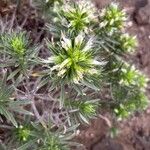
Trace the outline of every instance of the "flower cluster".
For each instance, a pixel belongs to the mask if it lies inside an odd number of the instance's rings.
[[[148,104],[148,100],[145,94],[145,89],[147,85],[148,79],[140,72],[136,70],[134,66],[131,66],[125,63],[120,70],[120,75],[118,76],[120,80],[120,82],[116,85],[112,87],[112,91],[113,99],[120,105],[116,107],[115,108],[114,110],[119,120],[121,120],[126,117],[127,117],[135,111],[141,110],[146,108],[147,104]]]
[[[73,39],[69,39],[62,34],[62,39],[60,43],[55,45],[49,42],[47,42],[47,44],[49,48],[53,53],[54,56],[52,56],[45,61],[43,62],[50,63],[53,65],[51,69],[50,70],[58,74],[56,75],[68,83],[77,83],[82,82],[85,76],[89,75],[96,74],[99,72],[97,68],[97,67],[101,65],[102,63],[97,60],[96,59],[93,48],[93,40],[92,38],[87,41],[84,36],[83,34],[79,34],[78,36]]]
[[[16,129],[16,134],[17,134],[20,141],[24,141],[24,142],[29,140],[29,139],[31,132],[29,128],[27,127],[25,127],[21,125]]]
[[[128,99],[125,99],[124,102],[119,104],[119,106],[114,109],[114,111],[116,115],[118,120],[123,120],[123,119],[128,117],[130,115],[134,113],[132,112],[139,111],[146,109],[146,108],[148,104],[148,100],[144,93],[140,92],[140,90],[131,91],[133,90],[130,91],[134,93],[133,94],[129,94],[128,97]]]
[[[78,103],[77,107],[79,110],[79,115],[78,113],[79,117],[78,118],[82,121],[80,122],[84,122],[88,124],[89,120],[92,118],[96,117],[97,111],[99,104],[98,105],[98,100],[96,101],[97,100],[93,100],[89,101],[84,101],[86,102],[83,101]]]
[[[118,35],[116,40],[120,43],[119,44],[118,49],[122,49],[120,50],[124,52],[130,52],[128,53],[133,52],[134,52],[134,51],[138,44],[137,45],[137,40],[136,36],[130,36],[130,35],[126,33],[127,34],[123,34],[119,36]]]
[[[57,23],[61,23],[62,25],[63,26],[70,30],[70,32],[76,35],[80,33],[82,31],[83,33],[83,31],[87,33],[90,29],[91,27],[89,26],[93,24],[91,23],[94,22],[97,20],[96,15],[96,9],[93,3],[89,1],[81,0],[77,2],[70,2],[70,1],[63,4],[61,7],[56,4],[54,8],[54,12],[58,14],[54,19],[55,24]],[[62,27],[60,28],[63,30],[65,30]]]
[[[7,134],[2,142],[4,149],[14,149],[23,150],[27,149],[40,150],[69,150],[71,146],[78,146],[78,144],[70,141],[75,135],[80,123],[84,123],[88,124],[91,119],[96,117],[100,106],[104,109],[109,107],[118,120],[122,119],[137,111],[145,109],[148,103],[145,93],[145,89],[148,81],[146,77],[136,69],[133,65],[126,63],[123,57],[125,53],[132,53],[137,46],[136,38],[125,33],[124,27],[125,27],[126,16],[125,12],[120,9],[118,5],[113,3],[99,12],[90,0],[82,0],[77,1],[65,0],[36,0],[38,10],[43,10],[41,18],[49,29],[39,33],[38,39],[48,39],[35,43],[29,39],[28,33],[21,31],[17,32],[9,29],[0,33],[0,113],[3,117],[0,118],[6,126],[3,125]],[[14,112],[20,113],[14,116]],[[30,46],[32,45],[38,45],[38,47]],[[28,104],[30,107],[23,107]],[[5,118],[6,122],[1,119]]]
[[[13,31],[9,33],[6,33],[8,32],[2,34],[0,40],[0,45],[1,49],[0,50],[0,54],[4,55],[5,56],[3,62],[4,62],[2,66],[7,68],[8,67],[13,68],[12,74],[11,72],[9,79],[11,77],[12,77],[16,76],[18,73],[23,74],[27,76],[28,76],[28,71],[30,67],[31,64],[37,64],[32,61],[36,58],[37,58],[39,48],[40,48],[39,44],[38,47],[34,46],[31,46],[31,40],[29,39],[29,35],[25,32],[17,31]]]
[[[125,11],[120,9],[118,5],[119,4],[114,3],[110,3],[112,4],[110,5],[106,8],[102,9],[102,11],[100,13],[100,28],[104,29],[105,30],[111,34],[115,31],[118,30],[122,29],[124,26],[124,24],[126,20],[126,16]]]
[[[1,37],[1,45],[8,54],[15,56],[19,58],[20,57],[24,57],[25,54],[28,49],[29,43],[28,39],[25,33],[23,32],[14,32],[10,34],[4,33]]]
[[[75,110],[72,114],[73,118],[74,118],[76,119],[72,119],[71,124],[72,122],[74,123],[78,123],[80,121],[82,123],[90,124],[89,123],[90,119],[95,118],[96,118],[97,114],[96,116],[99,105],[100,107],[99,103],[99,99],[88,100],[86,99],[84,101],[84,98],[81,102],[81,100],[71,101],[73,100],[68,100],[68,101],[65,105],[66,108],[70,110],[71,107],[74,111]],[[88,97],[84,97],[86,98]],[[78,121],[75,121],[76,120]]]
[[[137,70],[136,70],[134,66],[131,66],[127,64],[125,64],[125,66],[121,68],[121,77],[120,84],[123,84],[128,86],[129,85],[134,85],[140,88],[145,88],[147,84],[148,80],[142,73]]]
[[[17,146],[18,149],[30,149],[47,150],[69,150],[69,145],[71,145],[71,143],[69,141],[70,137],[69,136],[73,137],[74,136],[72,132],[73,132],[74,128],[76,128],[76,126],[72,126],[72,127],[67,129],[64,134],[62,129],[61,128],[58,130],[51,128],[50,124],[46,125],[48,126],[44,128],[40,123],[32,123],[28,121],[32,121],[28,118],[24,124],[25,125],[21,125],[17,128],[12,128],[11,131],[12,132],[8,131],[11,138],[11,140],[9,144],[11,147],[12,148],[16,148],[16,146]],[[10,145],[15,139],[16,145]],[[52,132],[55,131],[55,134]],[[21,147],[20,145],[21,142]],[[66,144],[67,142],[67,146]]]

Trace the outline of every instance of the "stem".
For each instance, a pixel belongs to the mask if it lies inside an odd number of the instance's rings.
[[[21,0],[16,0],[16,12],[17,12],[20,6],[21,2]]]

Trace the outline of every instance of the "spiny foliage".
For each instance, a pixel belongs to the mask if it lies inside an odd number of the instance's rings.
[[[69,141],[75,134],[74,129],[79,125],[75,125],[71,127],[68,127],[68,129],[64,131],[64,130],[62,127],[62,126],[58,129],[54,128],[49,121],[46,127],[44,127],[39,123],[33,123],[31,119],[26,117],[24,121],[24,125],[20,125],[16,128],[11,128],[7,129],[6,134],[6,136],[9,136],[7,141],[5,142],[3,147],[5,147],[5,145],[8,145],[7,149],[16,149],[16,148],[20,150],[34,149],[45,150],[67,150],[69,149],[69,145],[72,146],[74,146],[75,142],[69,142]]]
[[[67,34],[72,34],[72,36],[79,36],[77,35],[81,33],[79,32],[83,32],[87,33],[91,31],[92,29],[92,24],[97,21],[96,14],[96,9],[94,5],[94,4],[89,1],[87,1],[81,0],[77,2],[67,1],[69,2],[59,3],[55,3],[53,11],[53,20],[48,24],[47,25],[51,33],[55,34],[55,38],[57,38],[60,36],[61,32],[62,31],[66,33]]]
[[[100,11],[97,10],[91,11],[94,6],[90,1],[85,2],[82,1],[78,2],[67,2],[62,5],[62,11],[56,4],[54,8],[54,14],[56,11],[55,22],[59,24],[59,28],[56,24],[55,31],[59,31],[53,35],[54,40],[58,43],[61,41],[60,44],[62,48],[57,48],[54,41],[49,42],[48,47],[52,52],[57,50],[57,58],[52,56],[44,62],[51,62],[53,71],[54,69],[57,73],[57,77],[61,75],[60,84],[63,83],[64,79],[68,79],[68,75],[72,77],[73,82],[75,78],[75,84],[79,84],[81,91],[84,90],[81,83],[84,82],[84,78],[88,77],[88,86],[95,90],[95,85],[92,81],[92,76],[89,76],[89,72],[94,73],[94,80],[98,80],[98,83],[104,85],[107,83],[110,87],[110,91],[114,93],[119,91],[112,87],[124,87],[128,94],[131,88],[135,89],[138,87],[139,91],[132,94],[132,98],[126,93],[123,100],[128,102],[122,107],[125,111],[129,107],[130,99],[132,99],[132,106],[134,105],[132,112],[140,108],[144,108],[147,103],[146,95],[145,97],[140,96],[139,105],[135,105],[134,104],[138,95],[145,95],[143,89],[145,86],[147,81],[145,77],[130,65],[124,62],[121,56],[126,53],[130,53],[134,51],[137,46],[137,42],[136,37],[130,35],[125,33],[123,29],[125,27],[126,19],[127,21],[125,11],[120,9],[118,4],[113,3],[108,6]],[[76,59],[75,55],[78,56],[76,50],[79,50],[80,52],[84,51],[84,46],[79,43],[83,43],[87,40],[82,40],[91,37],[95,37],[90,42],[89,47],[88,44],[89,42],[86,44],[93,56],[91,58],[96,58],[95,64],[99,68],[92,66],[85,71],[81,71],[81,67],[72,66],[75,62],[70,60],[70,56],[73,56],[74,60]],[[62,32],[68,37],[66,38],[63,37],[59,39],[57,34]],[[121,101],[115,106],[115,112],[117,107],[119,107],[123,105]],[[88,58],[84,63],[84,67],[89,65]],[[112,95],[112,99],[115,101],[120,98],[114,99],[113,94]],[[80,36],[82,32],[85,34],[84,37]],[[48,27],[51,29],[52,25],[51,23]],[[78,57],[77,63],[78,65],[80,61]],[[75,46],[78,45],[77,49],[74,49]],[[96,86],[98,90],[101,86]],[[75,71],[72,73],[69,71],[71,70]],[[129,108],[127,113],[130,114]],[[72,74],[76,76],[76,78],[73,77]],[[81,57],[85,56],[83,53]],[[66,81],[69,83],[70,79]],[[78,26],[82,28],[77,28]],[[86,23],[83,21],[87,21]]]
[[[126,15],[124,10],[120,10],[118,4],[114,3],[112,3],[106,8],[102,9],[102,11],[100,13],[100,28],[111,34],[119,29],[120,31],[124,26],[125,24],[124,23],[126,20]]]
[[[62,16],[65,20],[66,18],[66,23],[69,28],[73,31],[75,32],[86,31],[88,27],[91,23],[96,17],[94,13],[95,9],[94,5],[88,1],[86,1],[86,2],[82,0],[77,3],[67,3],[63,5],[62,4],[62,9],[59,13],[61,14],[62,12],[63,16]]]
[[[69,102],[69,100],[65,103],[65,107],[71,110],[71,109],[76,110],[71,114],[71,118],[74,118],[72,119],[71,119],[71,123],[74,124],[79,122],[88,124],[90,120],[90,119],[95,118],[96,118],[97,114],[97,111],[100,105],[99,104],[99,99],[87,100],[88,99],[84,100],[84,99],[82,101],[81,99],[74,101],[70,100]]]
[[[135,36],[131,36],[123,31],[126,24],[126,15],[124,11],[120,9],[118,4],[113,3],[101,10],[98,10],[91,1],[82,0],[78,1],[61,1],[63,0],[49,1],[35,1],[37,9],[41,11],[47,24],[47,30],[50,34],[52,38],[46,37],[45,43],[37,44],[42,45],[43,49],[38,53],[40,46],[36,47],[31,45],[37,45],[30,41],[28,34],[22,31],[13,31],[10,33],[5,32],[0,35],[0,77],[2,77],[2,83],[0,86],[0,114],[5,116],[5,118],[13,123],[14,127],[2,126],[9,129],[8,134],[8,139],[0,146],[4,149],[12,149],[25,150],[29,149],[50,150],[65,150],[70,149],[70,144],[77,146],[74,142],[68,142],[75,134],[79,123],[89,123],[90,119],[95,118],[100,107],[108,106],[119,121],[137,111],[145,109],[148,103],[145,91],[148,79],[132,65],[127,63],[122,56],[127,53],[132,53],[138,45]],[[22,104],[30,104],[28,99],[32,102],[31,105],[34,115],[28,122],[25,120],[27,114],[32,114],[22,109],[13,107],[13,104],[18,107]],[[106,99],[102,102],[99,96],[99,93],[108,89],[109,101]],[[12,111],[23,112],[26,114],[19,118],[14,119]],[[42,110],[37,108],[38,102],[42,102]],[[8,74],[4,80],[3,76],[4,69]],[[17,100],[19,96],[25,101]],[[62,131],[62,125],[64,128],[63,133]],[[57,121],[53,122],[54,118]]]
[[[14,90],[13,85],[8,85],[6,84],[7,80],[7,76],[8,75],[4,74],[1,82],[0,83],[0,114],[4,116],[9,122],[10,120],[12,124],[17,127],[17,122],[14,116],[13,112],[17,112],[23,114],[31,115],[33,114],[29,112],[25,110],[24,110],[22,106],[24,106],[31,103],[29,100],[21,101],[23,100],[17,100],[13,94],[14,94]]]
[[[5,58],[3,61],[4,63],[0,65],[0,66],[5,67],[15,67],[15,70],[12,71],[10,77],[14,77],[16,75],[20,72],[20,74],[23,74],[27,76],[29,68],[33,65],[35,64],[33,60],[37,57],[38,53],[38,51],[39,47],[33,46],[31,46],[31,42],[29,38],[29,37],[26,32],[16,31],[12,31],[11,33],[7,33],[7,32],[1,34],[0,43],[0,48],[1,46],[0,53],[2,54],[6,57]]]
[[[77,84],[83,80],[87,78],[85,77],[88,76],[93,75],[98,73],[100,69],[98,71],[98,66],[102,65],[100,64],[102,63],[97,60],[96,59],[95,52],[93,51],[92,38],[87,41],[84,39],[84,35],[80,34],[78,36],[72,39],[72,40],[67,38],[63,35],[62,34],[62,39],[60,43],[52,43],[47,41],[47,44],[49,48],[52,52],[54,56],[49,57],[48,60],[44,61],[46,63],[52,65],[51,72],[54,72],[55,75],[56,73],[59,78],[60,76],[60,81],[63,81],[67,83],[75,83]]]

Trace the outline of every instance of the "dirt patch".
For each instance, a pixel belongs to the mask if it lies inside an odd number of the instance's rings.
[[[104,139],[107,135],[105,134],[107,134],[109,129],[109,125],[107,121],[108,120],[103,119],[100,117],[99,117],[96,119],[91,121],[91,122],[90,126],[87,126],[81,127],[81,131],[78,137],[77,136],[77,141],[80,142],[82,141],[82,144],[86,145],[85,150],[90,150],[92,148],[93,144],[97,143],[97,141],[100,141]],[[106,118],[110,117],[109,116],[108,117],[105,113]]]

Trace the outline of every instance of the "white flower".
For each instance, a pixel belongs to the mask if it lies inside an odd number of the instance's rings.
[[[75,45],[79,45],[80,46],[82,44],[84,37],[82,33],[80,33],[75,39]]]
[[[93,60],[92,64],[102,66],[106,64],[108,62],[102,62],[95,60]]]
[[[89,19],[93,19],[97,16],[95,16],[96,8],[92,2],[90,1],[84,0],[80,0],[79,2],[79,6],[78,4],[80,10],[84,13],[87,13],[88,15],[88,17]]]
[[[63,69],[59,71],[57,75],[59,76],[63,76],[65,74],[66,70],[67,69]]]
[[[100,24],[100,28],[101,28],[105,27],[108,23],[108,21],[104,20],[106,21],[101,22]]]
[[[79,71],[77,71],[78,80],[83,79],[83,73]]]
[[[65,59],[59,66],[59,70],[60,70],[66,66],[70,61],[69,57],[68,59]]]
[[[92,69],[88,71],[90,72],[88,73],[93,74],[98,74],[98,70],[94,69]]]
[[[99,14],[100,18],[101,17],[105,16],[106,12],[106,8],[104,8],[104,10],[103,8]]]
[[[51,70],[52,71],[57,70],[61,67],[58,65],[56,65],[52,67]]]
[[[45,62],[51,62],[55,65],[51,68],[51,72],[55,70],[56,75],[62,78],[66,78],[67,79],[66,81],[72,82],[76,84],[80,84],[83,80],[86,75],[98,74],[99,73],[97,69],[97,67],[104,64],[103,62],[99,62],[98,59],[97,61],[94,55],[95,53],[93,52],[92,54],[93,46],[93,38],[91,38],[88,40],[86,39],[84,34],[82,33],[81,33],[77,36],[71,39],[66,38],[66,37],[63,33],[62,36],[62,41],[58,44],[59,48],[57,47],[60,53],[56,53],[54,57],[48,58],[50,59]],[[65,53],[64,51],[65,48]]]
[[[62,41],[61,42],[62,46],[65,50],[69,50],[67,49],[70,48],[72,44],[71,45],[71,40],[65,37],[63,33],[62,34]]]
[[[116,3],[112,2],[110,6],[111,7],[115,8],[113,9],[118,9],[119,5],[119,3]]]
[[[43,59],[42,62],[47,63],[54,63],[56,57],[54,56],[55,57],[50,57],[46,60]]]
[[[79,84],[79,80],[76,76],[74,79],[73,77],[73,81],[75,84]]]

